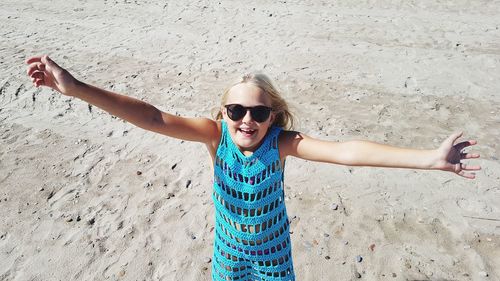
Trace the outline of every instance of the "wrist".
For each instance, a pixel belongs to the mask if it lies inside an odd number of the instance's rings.
[[[68,96],[79,97],[79,93],[83,92],[82,91],[82,87],[83,88],[87,85],[84,83],[74,78],[69,81],[68,82],[62,90],[62,92],[63,94]]]
[[[439,160],[440,158],[439,156],[440,154],[438,150],[439,149],[428,150],[426,165],[425,169],[432,170],[439,170],[440,168],[440,164],[441,164]]]

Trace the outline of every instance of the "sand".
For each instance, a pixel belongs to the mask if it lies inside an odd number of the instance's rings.
[[[185,116],[210,116],[211,110],[219,104],[222,91],[242,74],[259,70],[273,78],[299,119],[296,129],[315,137],[335,141],[364,139],[406,147],[433,149],[452,132],[463,129],[466,138],[478,139],[479,144],[470,150],[481,154],[481,159],[470,161],[483,167],[473,182],[445,172],[336,166],[289,158],[286,165],[285,188],[297,280],[449,280],[500,280],[500,79],[500,5],[495,1],[338,1],[196,1],[49,1],[3,0],[0,12],[0,275],[0,280],[210,280],[214,220],[210,160],[203,145],[169,138],[139,129],[79,100],[66,97],[45,88],[34,88],[25,74],[25,58],[46,53],[80,79],[92,84],[142,99],[163,110]]]

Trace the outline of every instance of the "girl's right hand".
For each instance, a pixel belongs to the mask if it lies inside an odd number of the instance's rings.
[[[71,91],[72,87],[76,85],[78,81],[66,70],[62,68],[53,61],[46,55],[43,56],[33,57],[26,60],[26,63],[29,65],[27,71],[28,76],[30,76],[35,87],[46,86],[51,88],[65,95],[71,96]]]

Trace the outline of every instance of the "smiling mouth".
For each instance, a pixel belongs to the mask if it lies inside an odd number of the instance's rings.
[[[256,131],[257,130],[243,129],[238,129],[238,131],[240,131],[243,135],[248,137],[253,135]]]

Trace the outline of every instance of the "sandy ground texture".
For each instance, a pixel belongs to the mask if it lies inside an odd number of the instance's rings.
[[[297,280],[490,280],[500,280],[500,81],[500,5],[498,1],[208,1],[60,0],[48,1],[2,0],[0,18],[0,280],[210,280],[214,214],[211,198],[211,171],[209,157],[203,145],[186,142],[143,131],[81,101],[33,87],[25,73],[25,58],[45,53],[86,82],[148,101],[165,111],[185,116],[210,116],[210,110],[219,104],[222,90],[245,72],[262,71],[274,79],[300,120],[296,128],[312,136],[334,141],[362,139],[418,148],[434,148],[455,130],[463,130],[467,138],[476,138],[480,143],[474,148],[483,158],[471,162],[483,167],[473,182],[445,172],[343,167],[288,158],[285,180],[286,202],[291,223],[293,255]]]

